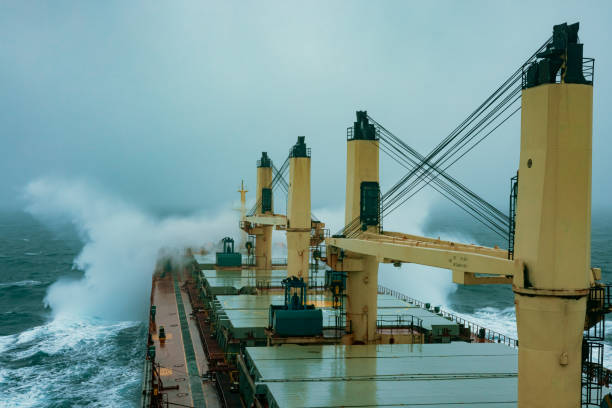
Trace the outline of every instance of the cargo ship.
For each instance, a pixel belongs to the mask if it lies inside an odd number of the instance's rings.
[[[584,57],[577,24],[553,26],[553,34],[501,86],[428,154],[420,154],[365,112],[357,110],[356,121],[347,129],[345,227],[333,234],[311,211],[310,169],[312,152],[301,135],[278,168],[265,151],[256,163],[257,181],[255,205],[247,212],[245,187],[241,187],[240,243],[224,237],[216,254],[189,247],[181,257],[159,259],[152,281],[151,304],[142,389],[142,407],[335,407],[396,406],[419,407],[612,407],[608,388],[611,374],[603,365],[604,317],[612,308],[610,288],[601,282],[601,270],[590,265],[592,107],[594,59]],[[453,283],[467,285],[490,284],[513,286],[518,340],[482,327],[440,308],[378,284],[379,264],[413,263],[451,270]],[[518,111],[521,117],[520,158],[517,174],[511,177],[508,212],[498,210],[452,176],[448,168]],[[507,249],[447,241],[394,231],[383,219],[424,186],[430,186],[488,228],[507,239]],[[379,171],[381,152],[401,165],[406,171],[388,192],[381,193]],[[272,231],[286,233],[286,257],[272,257]],[[287,195],[286,213],[275,213],[275,197],[279,192]]]

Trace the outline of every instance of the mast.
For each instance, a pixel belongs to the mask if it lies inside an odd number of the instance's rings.
[[[308,282],[311,226],[311,188],[310,177],[311,163],[310,150],[306,146],[304,136],[299,136],[297,142],[291,149],[289,157],[290,172],[287,213],[287,241],[288,253],[287,264],[288,276],[295,276]]]
[[[529,67],[523,80],[519,177],[516,216],[515,258],[524,264],[520,273],[515,274],[513,283],[519,340],[519,382],[518,387],[519,407],[551,406],[568,408],[580,406],[581,384],[582,341],[590,282],[592,126],[593,85],[583,77],[582,44],[578,44],[578,23],[570,25],[562,24],[554,27],[552,44],[537,56],[542,59]]]
[[[237,191],[240,193],[240,223],[244,222],[246,218],[246,193],[249,191],[245,189],[244,180],[241,180],[241,185],[240,190]],[[246,244],[248,236],[245,230],[241,228],[240,238],[240,245],[239,243],[240,252],[245,252],[246,248]]]
[[[369,123],[366,111],[357,111],[357,118],[347,141],[347,166],[345,216],[345,224],[358,223],[361,231],[378,232],[380,222],[379,215],[379,144],[374,126]],[[378,263],[377,257],[347,253],[342,266],[352,263],[357,265],[348,276],[347,283],[347,330],[352,333],[349,343],[366,344],[375,342],[376,330],[377,307]],[[351,262],[352,257],[356,262]]]
[[[273,214],[273,195],[271,186],[273,177],[272,162],[266,152],[262,152],[261,158],[257,163],[257,195],[256,199],[259,204],[256,210],[256,215],[269,215]],[[257,269],[272,270],[272,235],[273,225],[262,225],[258,233],[255,234],[256,238],[255,248],[256,264]]]

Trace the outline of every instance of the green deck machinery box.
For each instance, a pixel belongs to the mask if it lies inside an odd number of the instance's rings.
[[[321,309],[287,310],[276,309],[272,315],[273,322],[272,326],[276,334],[282,336],[321,336],[323,327],[322,329],[323,318]]]
[[[240,253],[234,252],[234,241],[231,237],[227,237],[222,240],[223,244],[223,252],[216,252],[216,265],[223,267],[240,267],[242,264],[242,256]]]
[[[242,262],[242,257],[240,253],[216,253],[216,265],[224,267],[240,267]]]
[[[307,286],[303,279],[291,276],[281,281],[284,288],[284,305],[269,305],[269,326],[276,335],[289,337],[294,336],[318,336],[322,335],[323,321],[323,314],[321,309],[317,309],[314,305],[305,305]]]

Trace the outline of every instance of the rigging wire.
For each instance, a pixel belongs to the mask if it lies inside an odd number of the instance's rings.
[[[440,171],[445,171],[463,157],[481,142],[494,131],[513,116],[519,111],[520,111],[520,107],[515,108],[503,121],[498,124],[486,134],[482,137],[468,149],[462,153],[459,157],[455,158],[452,162],[442,169]],[[417,190],[413,192],[395,205],[395,207],[386,210],[385,215],[387,215],[394,211],[415,195],[431,182],[431,179],[430,181],[421,185]],[[503,218],[504,222],[509,225],[509,217],[495,209],[498,215]]]
[[[508,223],[507,216],[473,192],[454,178],[449,175],[438,167],[429,165],[429,170],[435,171],[435,176],[428,175],[428,183],[440,176],[445,180],[444,185],[450,184],[458,189],[467,196],[474,200],[488,210],[493,212],[500,221]],[[409,146],[396,136],[372,119],[376,126],[380,126],[381,133],[384,135],[386,133],[391,139],[390,141],[384,136],[380,136],[380,140],[384,143],[386,142],[391,148],[395,150],[394,154],[398,157],[402,157],[409,160],[414,166],[423,161],[423,156]],[[406,155],[401,149],[405,149],[410,155]],[[409,169],[415,169],[412,165]],[[399,147],[393,144],[396,143]]]
[[[427,163],[428,167],[424,169],[417,167],[413,171],[421,171],[417,178],[413,181],[390,200],[385,194],[383,213],[388,214],[397,208],[416,193],[411,194],[409,197],[401,201],[399,200],[413,190],[423,181],[426,182],[416,191],[418,192],[426,185],[441,175],[446,179],[480,203],[489,210],[498,220],[507,224],[508,220],[507,216],[485,201],[456,180],[446,174],[445,170],[475,147],[479,143],[483,140],[508,119],[517,111],[515,110],[489,132],[487,132],[484,136],[471,146],[470,146],[457,158],[441,171],[440,166],[447,162],[452,156],[445,156],[444,160],[439,160],[431,164]],[[410,152],[423,163],[423,158],[415,151]],[[479,132],[471,136],[470,140],[473,139],[487,127],[483,127]],[[399,144],[403,143],[400,139],[392,135]],[[462,145],[467,146],[469,141]],[[401,147],[408,148],[405,144]]]
[[[289,155],[283,163],[280,169],[276,169],[276,168],[272,163],[273,174],[273,178],[269,185],[264,188],[270,188],[274,190],[280,184],[288,193],[288,184],[284,178],[289,168]],[[262,197],[260,197],[248,213],[247,216],[253,216],[261,207],[262,201]]]
[[[463,157],[520,110],[520,106],[503,118],[499,119],[520,99],[522,73],[525,66],[535,60],[537,56],[552,41],[552,36],[516,70],[483,102],[431,151],[427,156],[423,157],[373,119],[368,117],[377,127],[379,139],[385,147],[384,152],[401,161],[408,172],[384,194],[381,203],[381,218],[393,212],[427,185],[434,183],[439,192],[464,209],[499,235],[506,234],[509,227],[509,221],[507,216],[471,191],[455,179],[447,175],[444,171]],[[361,225],[358,216],[339,231],[339,235],[352,236],[359,233]],[[443,183],[435,181],[443,178]],[[478,138],[483,132],[487,132],[482,137]]]
[[[385,194],[385,201],[388,208],[400,199],[411,190],[414,186],[420,182],[422,178],[430,172],[432,167],[436,167],[440,163],[445,161],[451,158],[470,143],[475,137],[486,129],[490,125],[520,97],[516,97],[516,93],[520,93],[520,86],[516,90],[506,97],[496,106],[490,111],[472,128],[463,134],[452,146],[442,153],[435,160],[431,160],[435,157],[431,152],[427,158],[423,158],[422,162],[413,171],[408,173]],[[413,180],[411,184],[406,185],[414,176],[424,168],[422,167],[427,165],[430,167],[418,175],[417,180]],[[471,148],[466,149],[471,150]]]
[[[444,174],[445,178],[440,178],[434,181],[433,188],[469,214],[473,216],[481,223],[494,232],[501,236],[506,233],[506,228],[498,222],[491,220],[489,209],[497,210],[485,201],[459,183],[460,187],[457,186],[457,181]],[[380,149],[407,170],[411,170],[419,163],[421,156],[407,145],[408,150],[412,152],[412,156],[404,154],[398,147],[388,143],[388,139],[384,136],[380,136],[381,145]],[[339,235],[343,235],[349,238],[355,237],[361,233],[360,230],[361,225],[359,216],[352,221],[343,229],[338,232]],[[452,183],[445,182],[446,177],[452,179]]]
[[[288,196],[289,190],[289,185],[286,178],[290,163],[289,160],[290,156],[288,156],[279,170],[273,163],[272,165],[273,175],[273,179],[268,188],[276,190],[278,186],[285,196]],[[256,212],[258,208],[261,208],[261,203],[262,199],[260,198],[250,210],[247,216],[253,216]],[[316,222],[320,222],[318,218],[311,212],[311,217],[312,221]]]
[[[504,225],[492,220],[485,209],[477,208],[478,201],[475,205],[468,195],[467,197],[462,190],[457,190],[453,184],[448,184],[442,179],[435,179],[431,178],[427,183],[433,181],[432,188],[448,199],[464,211],[473,217],[479,222],[498,235],[505,238],[507,231]],[[410,171],[411,167],[402,157],[391,151],[386,146],[382,146],[381,150],[403,167]],[[414,160],[410,160],[412,167],[417,163]]]
[[[490,124],[491,115],[494,114],[511,100],[516,94],[520,93],[523,67],[533,61],[541,51],[545,49],[552,39],[551,37],[527,59],[528,60],[516,70],[474,111],[457,127],[446,137],[426,156],[424,161],[415,169],[404,176],[384,195],[388,198],[394,194],[422,168],[423,164],[429,162],[438,155],[466,129],[498,100],[511,89],[510,93],[468,132],[468,134],[461,137],[445,154],[446,155],[453,151],[457,152],[457,147],[463,142],[473,133],[484,125]]]
[[[478,128],[474,128],[468,132],[440,157],[432,163],[427,163],[429,168],[419,174],[416,180],[414,180],[397,193],[392,199],[386,201],[387,209],[409,192],[420,183],[425,175],[429,175],[432,168],[439,167],[465,149],[464,154],[460,154],[460,158],[464,156],[466,152],[472,150],[481,140],[471,146],[468,145],[475,138],[483,132],[492,124],[517,101],[521,98],[513,93],[500,104],[496,109],[492,110],[480,124]],[[413,175],[423,167],[419,166],[416,170],[409,174]],[[503,123],[509,118],[507,117],[500,123]],[[489,131],[485,136],[491,135]],[[495,126],[494,129],[496,129],[500,126]],[[423,159],[423,165],[426,161]]]

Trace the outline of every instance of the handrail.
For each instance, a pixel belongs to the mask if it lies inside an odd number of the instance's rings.
[[[256,265],[256,261],[255,256],[251,255],[242,255],[242,265],[245,265],[252,266]]]
[[[287,265],[287,258],[272,258],[271,260],[271,264],[274,265],[278,266]]]
[[[403,329],[408,328],[412,329],[417,328],[423,328],[422,323],[423,323],[422,319],[412,315],[408,314],[384,314],[377,316],[377,320],[376,331],[380,332],[384,330],[389,331],[387,330],[393,331],[393,329]]]
[[[439,314],[444,317],[464,327],[469,328],[471,332],[477,335],[478,339],[486,340],[490,342],[494,342],[507,345],[514,348],[518,348],[518,340],[479,325],[443,309],[439,309]],[[378,285],[378,293],[390,295],[396,298],[425,309],[429,310],[426,303],[410,297],[399,292],[381,285]]]

